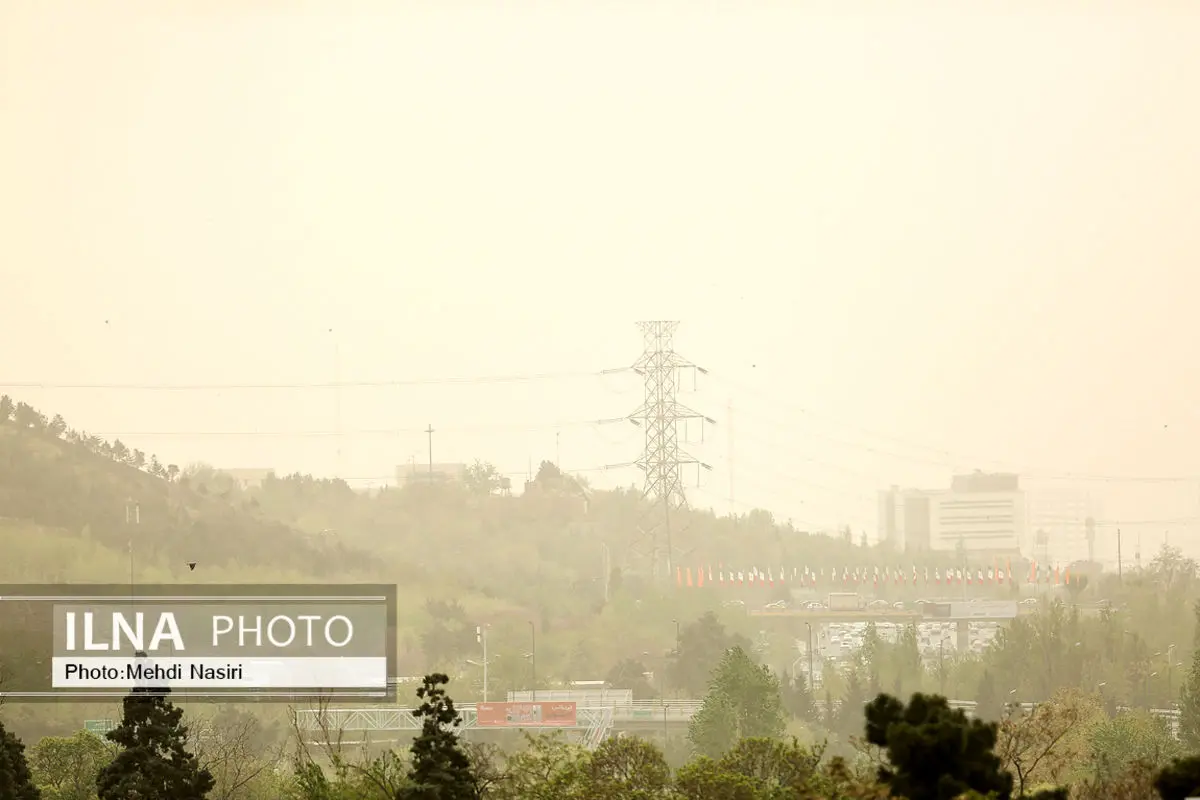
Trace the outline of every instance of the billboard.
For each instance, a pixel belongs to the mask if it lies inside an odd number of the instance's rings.
[[[388,682],[395,656],[395,586],[366,585],[181,585],[177,586],[23,585],[0,587],[0,674],[4,675],[3,697],[52,701],[121,698],[133,690],[182,692],[186,699],[228,701],[234,697],[284,701],[319,695],[326,698],[387,700],[395,697],[395,687]]]
[[[576,702],[530,702],[480,703],[476,705],[477,725],[483,727],[572,727],[577,725]]]

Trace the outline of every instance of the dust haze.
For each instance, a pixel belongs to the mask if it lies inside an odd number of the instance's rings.
[[[975,702],[985,673],[996,697],[1038,701],[1065,687],[1109,686],[1106,702],[1165,709],[1182,687],[1200,554],[1200,410],[1195,369],[1200,117],[1192,100],[1200,74],[1200,14],[1183,2],[989,6],[799,2],[609,3],[159,2],[0,3],[0,342],[0,580],[57,582],[378,582],[398,584],[402,675],[446,669],[464,702],[583,681],[700,701],[712,663],[681,657],[680,637],[705,617],[782,676],[806,671],[809,693],[852,694],[838,665],[865,646],[920,652],[917,666],[895,661],[896,685]],[[967,625],[957,604],[1013,603],[1008,619],[1047,613],[1053,598],[1077,609],[1123,608],[1141,650],[1105,655],[1103,673],[1022,674],[1005,624]],[[751,612],[831,614],[840,603],[899,622],[777,629]],[[1130,598],[1162,577],[1175,614],[1151,634],[1160,600]],[[945,621],[906,625],[924,600],[955,606]],[[484,627],[498,661],[482,674]],[[1068,649],[1094,634],[1055,632]],[[47,735],[75,721],[36,722]],[[1136,661],[1141,678],[1115,677]]]

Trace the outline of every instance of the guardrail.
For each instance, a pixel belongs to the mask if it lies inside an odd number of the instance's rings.
[[[592,746],[599,743],[610,728],[629,725],[676,726],[688,723],[701,707],[703,701],[692,699],[652,700],[613,705],[577,705],[576,725],[561,727],[586,732],[585,739]],[[418,731],[421,725],[410,709],[393,707],[370,707],[296,711],[296,722],[299,729],[306,732],[389,731]],[[463,721],[462,730],[474,730],[479,728],[475,704],[457,705]],[[1177,728],[1180,715],[1179,709],[1151,709],[1149,713],[1165,721],[1174,732]],[[975,701],[949,700],[949,705],[972,716],[976,707]],[[1037,703],[1020,703],[1022,710],[1033,710]],[[531,726],[551,730],[559,726]],[[1118,707],[1118,711],[1128,711],[1127,707]],[[840,708],[841,702],[835,702],[835,708]]]
[[[699,710],[703,701],[688,699],[653,701],[635,701],[631,703],[612,705],[614,723],[647,722],[670,723],[688,722]]]

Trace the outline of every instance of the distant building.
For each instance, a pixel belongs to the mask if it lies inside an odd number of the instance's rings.
[[[891,543],[899,551],[955,551],[961,548],[969,552],[1002,555],[1019,555],[1026,538],[1027,523],[1024,494],[1020,488],[1018,475],[976,472],[972,474],[953,476],[949,490],[931,491],[893,488],[880,493],[880,541]]]
[[[266,468],[241,468],[237,469],[224,469],[220,471],[231,476],[242,489],[259,488],[266,478],[275,474],[274,469]]]
[[[414,483],[443,482],[457,482],[461,481],[468,465],[461,463],[424,464],[410,463],[403,465],[397,466],[395,470],[397,485],[402,487]]]
[[[879,541],[889,543],[899,552],[928,550],[931,546],[930,513],[930,493],[913,489],[904,489],[895,486],[879,493],[880,508],[879,515]]]
[[[1094,556],[1094,537],[1090,542],[1088,520],[1102,518],[1102,512],[1098,498],[1086,490],[1068,487],[1036,488],[1029,492],[1027,511],[1027,531],[1032,532],[1026,546],[1031,546],[1034,557],[1044,561],[1091,560]],[[1044,537],[1040,542],[1036,537],[1039,532]]]

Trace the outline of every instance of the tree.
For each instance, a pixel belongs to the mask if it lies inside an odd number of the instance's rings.
[[[61,415],[55,415],[47,426],[48,433],[57,438],[63,435],[67,428],[67,424]]]
[[[608,673],[605,679],[611,687],[632,690],[634,701],[652,699],[656,694],[646,676],[649,671],[642,662],[627,658],[617,663]]]
[[[1200,600],[1194,606],[1194,613],[1196,621],[1196,641],[1198,645],[1192,656],[1192,661],[1187,677],[1180,691],[1180,714],[1179,737],[1188,750],[1194,752],[1200,750]]]
[[[1200,756],[1189,756],[1174,761],[1160,773],[1155,782],[1155,788],[1163,800],[1185,800],[1196,795],[1200,790]]]
[[[698,752],[715,757],[727,752],[739,739],[756,737],[777,738],[783,734],[785,726],[779,682],[767,667],[755,664],[741,647],[735,647],[727,651],[716,670],[700,709],[689,723],[689,740]]]
[[[433,665],[449,665],[463,658],[476,648],[475,627],[469,620],[466,611],[457,600],[445,600],[429,599],[425,602],[424,609],[429,618],[428,627],[421,633],[421,642],[427,661]]]
[[[503,478],[494,465],[478,460],[465,468],[462,481],[469,492],[479,495],[491,495],[501,488]]]
[[[1145,712],[1126,710],[1092,727],[1088,734],[1088,741],[1092,771],[1098,781],[1109,783],[1116,781],[1134,765],[1140,763],[1156,769],[1183,755],[1179,742],[1175,740],[1165,722]]]
[[[210,800],[234,800],[270,773],[282,761],[282,754],[274,731],[264,727],[259,718],[234,706],[228,706],[198,720],[192,726],[193,750],[199,763],[213,775],[215,781]]]
[[[1081,737],[1083,726],[1096,717],[1099,710],[1095,702],[1077,691],[1063,690],[1049,701],[1038,704],[1031,710],[1013,709],[1000,721],[997,735],[996,752],[1004,766],[1015,775],[1018,795],[1024,795],[1026,788],[1038,783],[1057,783],[1069,768],[1077,764],[1087,756],[1086,742]]]
[[[45,800],[90,800],[96,796],[97,775],[114,757],[116,749],[112,744],[89,732],[81,731],[70,737],[44,737],[29,750],[29,763],[37,785],[41,788]]]
[[[832,729],[845,740],[849,741],[853,737],[861,734],[863,730],[863,708],[868,698],[857,670],[852,670],[847,678],[846,689]]]
[[[996,721],[1000,719],[1004,711],[1004,703],[997,686],[992,671],[984,669],[976,694],[976,701],[975,716],[985,721]]]
[[[186,748],[187,728],[182,722],[183,711],[167,700],[168,689],[136,687],[123,699],[123,715],[121,724],[107,734],[107,739],[121,748],[113,760],[98,773],[97,782],[99,800],[127,800],[131,798],[171,798],[175,800],[203,800],[214,785],[213,777]]]
[[[473,800],[478,796],[477,787],[469,759],[461,747],[456,729],[463,722],[452,701],[442,687],[450,681],[445,674],[436,673],[426,676],[416,693],[423,703],[412,713],[423,722],[421,732],[411,746],[413,762],[409,777],[412,785],[401,792],[401,800]]]
[[[525,735],[525,746],[507,758],[504,770],[491,795],[497,800],[559,800],[578,797],[584,792],[588,782],[589,756],[582,748],[564,741],[560,732],[537,736]]]
[[[807,675],[801,671],[792,675],[790,679],[781,688],[784,709],[793,716],[804,721],[816,723],[820,721],[820,713],[813,694],[808,685]]]
[[[8,422],[11,419],[15,409],[15,405],[12,399],[7,395],[0,395],[0,424]]]
[[[589,760],[589,794],[599,798],[649,798],[663,796],[671,780],[670,770],[661,751],[651,743],[639,738],[629,737],[611,737],[601,743]]]
[[[671,684],[692,697],[701,696],[706,690],[713,670],[721,661],[727,650],[736,647],[749,650],[751,644],[745,637],[728,632],[712,611],[706,613],[698,620],[683,627],[680,632],[677,648],[671,653],[668,671]]]
[[[970,790],[984,794],[993,793],[998,800],[1008,800],[1012,793],[1013,778],[1001,768],[1000,759],[992,752],[996,742],[996,725],[968,719],[961,710],[952,710],[945,698],[914,693],[908,706],[895,698],[881,694],[866,708],[866,741],[886,750],[888,764],[878,768],[879,780],[890,786],[892,795],[910,800],[951,800]]]
[[[8,731],[0,721],[0,800],[39,800],[40,792],[33,782],[30,770],[25,757],[25,749],[23,743],[14,735]]]

